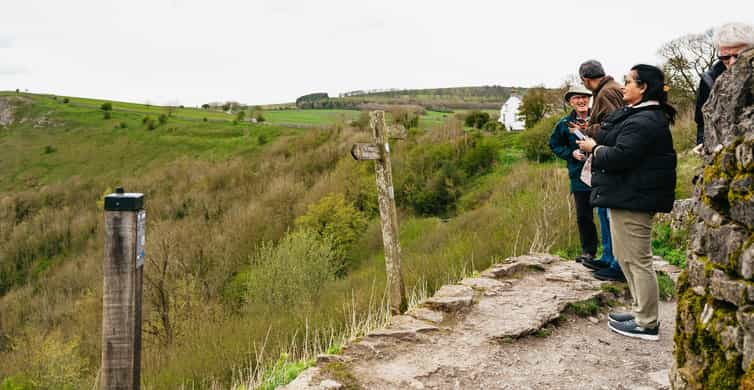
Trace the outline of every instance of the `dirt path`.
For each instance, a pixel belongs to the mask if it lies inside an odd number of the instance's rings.
[[[630,339],[610,332],[603,314],[586,319],[567,313],[569,305],[582,302],[607,301],[612,295],[579,264],[546,255],[520,256],[485,271],[480,278],[466,279],[460,285],[444,286],[420,308],[394,318],[390,327],[373,333],[349,345],[340,356],[324,356],[316,367],[306,371],[284,389],[364,388],[369,389],[667,389],[667,372],[671,365],[675,306],[671,301],[661,305],[661,341],[653,342]]]

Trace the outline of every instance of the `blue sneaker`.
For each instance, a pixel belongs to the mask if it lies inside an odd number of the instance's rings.
[[[634,320],[635,316],[634,317],[633,313],[627,312],[612,312],[608,314],[608,319],[613,322],[623,322],[631,320]]]
[[[608,324],[609,329],[617,333],[628,337],[637,338],[645,340],[655,341],[659,340],[659,325],[653,328],[646,328],[638,326],[634,320],[628,320],[630,321],[616,322],[609,321]]]

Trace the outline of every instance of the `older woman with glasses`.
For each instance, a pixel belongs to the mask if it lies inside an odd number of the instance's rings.
[[[657,280],[652,264],[651,241],[652,218],[655,212],[669,212],[673,207],[676,176],[676,155],[669,126],[675,121],[676,110],[668,104],[663,72],[655,66],[639,64],[633,67],[625,78],[624,94],[623,99],[627,106],[612,113],[604,120],[597,142],[592,139],[577,142],[582,151],[593,153],[591,203],[595,206],[609,208],[613,249],[624,273],[633,299],[632,313],[610,313],[608,324],[610,329],[622,335],[648,340],[659,340],[659,298]]]

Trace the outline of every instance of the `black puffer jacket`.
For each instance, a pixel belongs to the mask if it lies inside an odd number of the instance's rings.
[[[637,108],[624,107],[611,113],[604,121],[597,142],[599,146],[594,151],[592,165],[592,191],[590,199],[593,206],[637,211],[658,212],[668,212],[672,209],[675,196],[676,170],[676,157],[668,121],[659,105]]]

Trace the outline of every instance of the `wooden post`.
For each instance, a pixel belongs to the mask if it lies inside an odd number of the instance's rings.
[[[355,144],[350,152],[356,160],[374,160],[375,164],[379,206],[385,257],[386,272],[391,312],[399,315],[406,307],[405,290],[401,274],[401,251],[399,239],[399,231],[392,175],[390,155],[389,138],[405,138],[406,130],[402,126],[386,127],[383,111],[375,111],[370,113],[370,124],[373,131],[374,144]]]
[[[102,347],[101,364],[101,390],[131,390],[140,388],[141,323],[145,228],[144,194],[126,193],[119,187],[115,193],[105,197],[105,253],[103,267],[104,284],[103,291]]]

